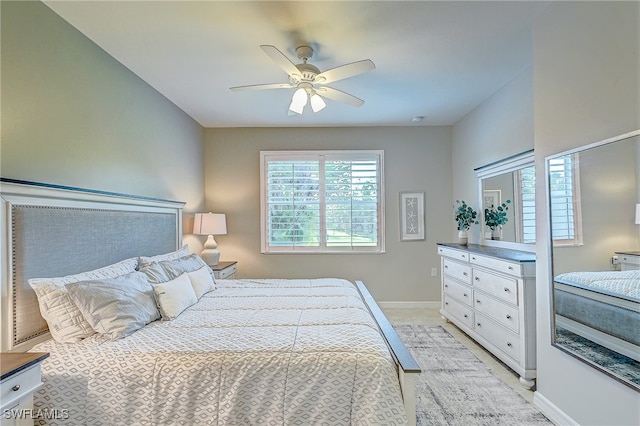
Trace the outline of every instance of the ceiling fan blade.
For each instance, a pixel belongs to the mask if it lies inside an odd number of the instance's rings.
[[[333,88],[329,87],[319,87],[315,89],[317,94],[323,96],[332,100],[346,104],[356,107],[360,107],[364,102],[364,101],[354,96]]]
[[[318,74],[315,79],[315,83],[325,84],[344,79],[376,69],[375,65],[372,61],[367,59],[333,68]]]
[[[296,74],[300,75],[300,72],[293,62],[292,62],[279,50],[275,47],[271,45],[261,45],[260,48],[278,65],[289,75]]]
[[[235,91],[252,90],[275,89],[283,88],[287,89],[297,87],[288,83],[274,83],[272,84],[264,84],[250,85],[231,87],[230,90]]]

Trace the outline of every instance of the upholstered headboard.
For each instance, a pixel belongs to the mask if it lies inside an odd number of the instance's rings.
[[[47,323],[42,319],[36,297],[27,280],[38,277],[57,277],[95,269],[135,256],[150,256],[175,250],[182,245],[182,208],[185,203],[88,190],[3,179],[0,183],[2,204],[1,217],[3,238],[1,248],[2,265],[1,342],[2,352],[25,350],[48,337]]]

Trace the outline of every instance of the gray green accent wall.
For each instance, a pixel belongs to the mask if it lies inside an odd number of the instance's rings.
[[[167,99],[66,22],[40,1],[1,1],[1,117],[0,174],[4,177],[183,201],[187,212],[202,209],[204,192],[202,146],[202,127]]]

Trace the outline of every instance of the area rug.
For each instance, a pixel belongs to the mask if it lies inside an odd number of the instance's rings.
[[[454,426],[493,425],[526,426],[543,425],[547,426],[552,424],[547,418],[495,374],[480,360],[442,327],[438,326],[408,325],[399,325],[394,327],[420,366],[422,371],[416,381],[417,425],[447,425]]]

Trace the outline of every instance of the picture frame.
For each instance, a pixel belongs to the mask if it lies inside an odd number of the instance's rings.
[[[424,204],[425,195],[424,192],[400,192],[400,206],[399,210],[400,224],[400,237],[401,241],[417,241],[425,239],[425,227]]]

